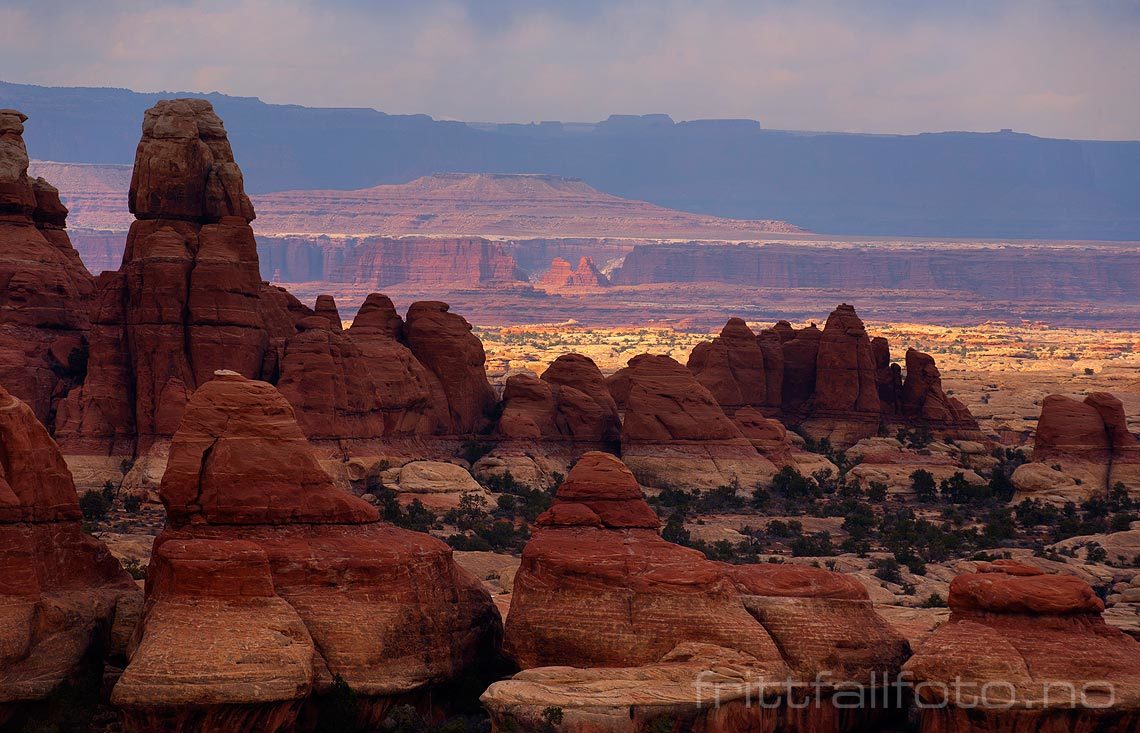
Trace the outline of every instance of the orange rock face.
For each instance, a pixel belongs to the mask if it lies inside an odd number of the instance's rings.
[[[85,305],[95,286],[73,247],[65,230],[67,210],[60,202],[58,192],[43,179],[32,179],[27,175],[28,157],[22,136],[26,116],[13,110],[0,110],[0,383],[30,405],[39,420],[49,423],[59,402],[84,376],[89,325]]]
[[[633,474],[617,458],[605,453],[585,453],[560,487],[552,508],[537,521],[539,528],[525,549],[508,618],[504,650],[525,670],[543,666],[602,668],[585,676],[595,680],[561,679],[541,670],[519,674],[517,683],[542,678],[556,686],[545,691],[565,695],[571,712],[622,703],[606,696],[617,688],[603,683],[611,674],[623,679],[621,668],[643,668],[641,679],[651,690],[657,665],[669,663],[681,649],[700,649],[709,664],[722,652],[731,652],[756,675],[770,680],[813,675],[825,667],[844,679],[869,681],[871,672],[897,669],[907,652],[906,643],[875,615],[860,583],[820,569],[764,566],[734,567],[709,561],[700,553],[666,542],[656,533],[656,517],[645,502]],[[496,703],[529,691],[513,682],[505,688],[492,687],[484,698],[494,716],[514,714]],[[630,730],[629,715],[624,726],[599,730]],[[623,696],[628,711],[638,702]]]
[[[1140,642],[1105,624],[1101,616],[1103,604],[1087,584],[1074,577],[1033,574],[1015,563],[1000,560],[977,573],[957,576],[951,584],[949,602],[952,612],[948,622],[938,627],[904,668],[912,675],[924,706],[921,710],[922,731],[930,733],[965,730],[1026,731],[1134,730],[1140,723]]]
[[[334,487],[308,447],[286,400],[271,385],[224,373],[195,392],[171,446],[171,458],[160,492],[171,519],[155,543],[143,619],[131,661],[113,692],[113,702],[123,708],[128,730],[231,730],[233,725],[279,730],[293,727],[306,700],[325,694],[339,675],[358,694],[361,724],[376,725],[397,699],[429,698],[433,688],[477,669],[492,656],[501,632],[498,612],[479,582],[457,568],[448,547],[436,539],[379,522],[374,507]]]
[[[564,259],[555,257],[551,262],[550,267],[538,280],[537,286],[542,289],[554,292],[592,290],[610,286],[608,278],[598,270],[591,257],[583,256],[576,267],[572,267],[571,263]]]
[[[83,532],[74,485],[58,448],[28,406],[0,388],[0,727],[12,723],[18,727],[28,705],[40,701],[82,670],[88,650],[121,655],[124,650],[110,646],[112,626],[128,634],[137,612],[140,591],[103,544]]]
[[[507,439],[529,439],[549,441],[564,441],[596,445],[617,443],[621,434],[621,422],[617,407],[606,386],[604,377],[591,359],[577,354],[565,354],[557,358],[539,379],[525,373],[508,378],[503,394],[503,408],[498,427],[498,434]]]

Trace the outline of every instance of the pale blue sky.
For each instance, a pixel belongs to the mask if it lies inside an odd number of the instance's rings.
[[[368,106],[394,113],[427,113],[436,117],[483,121],[596,120],[613,113],[666,112],[676,118],[749,117],[776,128],[884,132],[1011,128],[1046,136],[1140,140],[1140,0],[1010,0],[943,2],[928,0],[563,0],[420,0],[416,1],[308,0],[0,0],[0,79],[52,85],[119,86],[144,91],[216,91],[313,106]]]

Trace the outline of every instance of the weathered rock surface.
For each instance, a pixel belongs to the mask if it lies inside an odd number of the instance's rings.
[[[381,479],[384,487],[397,492],[399,501],[406,504],[418,499],[425,507],[441,513],[458,506],[464,495],[473,494],[490,504],[492,497],[464,467],[455,464],[436,461],[418,460],[381,473]]]
[[[67,213],[55,188],[42,179],[28,177],[28,156],[22,137],[26,116],[14,110],[0,110],[0,383],[31,407],[39,420],[50,425],[59,401],[82,380],[86,367],[86,336],[90,326],[85,306],[94,288],[94,281],[81,262],[65,231]]]
[[[75,488],[58,447],[36,419],[31,408],[0,388],[0,727],[19,724],[30,706],[45,699],[62,684],[89,673],[84,664],[98,664],[98,675],[105,655],[121,657],[125,650],[112,644],[112,627],[120,634],[129,634],[141,599],[138,587],[102,543],[83,532]]]
[[[768,371],[782,371],[782,364],[768,363],[770,353],[762,349],[760,341],[742,319],[732,317],[715,339],[696,346],[690,355],[687,366],[697,379],[730,415],[742,407],[765,408],[780,408],[779,400],[770,403],[767,379]]]
[[[1037,427],[1032,462],[1020,466],[1014,474],[1013,481],[1018,493],[1015,499],[1039,498],[1054,502],[1081,501],[1121,484],[1133,495],[1140,493],[1140,442],[1128,429],[1122,402],[1110,393],[1093,392],[1080,401],[1058,394],[1048,395],[1043,401]]]
[[[936,732],[962,730],[1130,730],[1140,725],[1140,642],[1103,623],[1103,604],[1087,583],[1074,577],[1046,575],[1037,569],[1010,561],[999,561],[955,578],[949,589],[950,620],[936,630],[904,668],[913,676],[925,707],[921,710],[922,730]]]
[[[525,550],[515,579],[504,649],[525,671],[510,682],[494,684],[482,698],[497,723],[510,719],[527,730],[546,704],[564,707],[564,730],[641,730],[645,720],[667,712],[700,717],[692,676],[684,690],[682,678],[731,659],[754,680],[807,679],[825,667],[846,679],[870,682],[870,672],[897,669],[907,652],[906,643],[875,615],[861,585],[840,575],[812,568],[755,566],[735,567],[708,561],[702,554],[664,541],[656,532],[657,519],[642,497],[634,475],[611,454],[585,453],[560,488],[551,509],[539,518],[537,531]],[[653,698],[671,701],[667,710],[652,709]],[[682,669],[672,666],[679,661],[692,664]],[[581,727],[594,720],[597,728]]]
[[[453,562],[450,549],[436,539],[379,522],[374,507],[334,487],[306,444],[287,401],[270,385],[225,372],[196,391],[171,446],[169,467],[161,489],[170,522],[156,541],[137,646],[112,695],[130,730],[208,730],[218,726],[281,730],[293,727],[306,700],[326,694],[339,676],[358,694],[360,723],[375,726],[397,699],[429,698],[432,688],[477,670],[493,653],[500,631],[499,616],[485,590]]]
[[[624,460],[643,483],[654,486],[677,485],[712,489],[736,481],[745,487],[768,482],[777,470],[772,462],[760,454],[738,426],[727,416],[707,389],[700,384],[690,371],[669,357],[644,354],[630,360],[627,366],[607,379],[611,394],[623,409],[622,454]]]

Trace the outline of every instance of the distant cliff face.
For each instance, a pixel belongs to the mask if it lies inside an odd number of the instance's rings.
[[[611,278],[616,286],[677,282],[710,282],[775,288],[834,288],[849,292],[867,290],[959,291],[989,298],[1017,300],[1069,300],[1099,302],[1140,302],[1140,251],[1134,247],[1098,245],[1063,247],[934,243],[896,246],[857,246],[831,247],[775,244],[759,245],[642,245],[634,248]]]
[[[1042,237],[1080,239],[1140,239],[1140,142],[1052,140],[1012,132],[867,135],[763,130],[756,123],[695,121],[675,124],[667,117],[617,118],[601,124],[477,125],[432,119],[424,115],[396,116],[369,109],[311,109],[293,105],[269,105],[257,99],[204,94],[227,121],[234,150],[243,162],[247,188],[254,194],[292,189],[354,189],[405,181],[443,171],[546,174],[579,178],[600,191],[676,209],[723,217],[787,220],[813,231],[932,237]],[[116,89],[49,88],[0,82],[0,107],[20,108],[35,121],[27,145],[35,158],[123,164],[132,160],[138,118],[163,95]]]
[[[258,246],[263,277],[274,282],[306,282],[319,281],[371,287],[384,287],[403,284],[461,288],[503,286],[525,282],[526,278],[503,244],[477,237],[366,237],[314,236],[260,236]]]

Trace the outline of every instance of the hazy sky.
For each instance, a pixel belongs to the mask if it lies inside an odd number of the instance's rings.
[[[312,106],[369,106],[389,112],[481,121],[598,120],[612,113],[667,112],[677,120],[704,117],[750,117],[771,128],[889,132],[1012,128],[1044,136],[1140,139],[1140,0],[945,0],[751,0],[414,0],[325,0],[321,3],[298,0],[0,0],[0,80],[54,85],[119,86],[144,91],[215,91]]]

